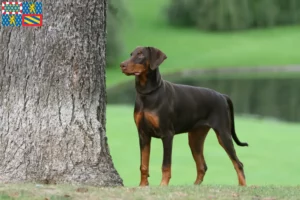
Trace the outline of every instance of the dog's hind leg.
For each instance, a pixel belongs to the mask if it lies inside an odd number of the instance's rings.
[[[205,126],[203,126],[199,128],[188,133],[189,144],[194,160],[196,164],[197,172],[197,176],[195,181],[194,184],[197,185],[201,184],[202,182],[207,169],[207,166],[204,157],[203,152],[204,146],[204,142],[210,128],[211,127]]]
[[[229,129],[225,129],[221,130],[214,129],[216,133],[219,143],[224,149],[227,153],[231,160],[233,164],[237,174],[240,187],[241,186],[246,186],[245,173],[244,175],[243,165],[241,161],[238,158],[235,151],[231,135]]]

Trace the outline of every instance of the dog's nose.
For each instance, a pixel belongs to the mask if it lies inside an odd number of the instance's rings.
[[[123,61],[120,65],[121,68],[124,69],[126,68],[126,66],[124,62]]]

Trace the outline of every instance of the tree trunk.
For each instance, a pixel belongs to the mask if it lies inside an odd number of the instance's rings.
[[[105,126],[106,118],[105,54],[106,46],[106,0],[97,0],[77,1],[67,0],[61,1],[49,0],[43,2],[43,27],[2,27],[0,31],[0,183],[32,182],[53,183],[74,183],[98,186],[113,186],[122,185],[122,180],[113,165],[107,143]]]

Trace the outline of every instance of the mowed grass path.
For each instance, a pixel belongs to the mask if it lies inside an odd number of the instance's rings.
[[[214,33],[202,32],[198,30],[189,28],[177,28],[169,26],[164,18],[165,14],[162,8],[169,2],[158,0],[147,1],[133,0],[126,0],[126,6],[130,15],[122,23],[122,38],[124,42],[125,49],[124,55],[120,58],[115,58],[120,62],[124,59],[128,58],[131,51],[137,46],[154,46],[165,52],[168,57],[160,68],[162,73],[171,72],[188,68],[236,67],[253,66],[264,66],[294,64],[300,64],[300,39],[299,34],[300,30],[300,26],[275,28],[269,29],[222,33]],[[130,79],[120,73],[119,66],[108,67],[107,72],[107,86],[109,87],[122,81]]]
[[[299,157],[300,151],[299,145],[300,137],[300,125],[267,120],[261,120],[248,117],[242,117],[236,117],[236,128],[238,137],[241,141],[249,143],[249,147],[243,147],[235,146],[238,156],[244,164],[246,177],[248,185],[299,185],[300,175],[299,171],[300,167]],[[139,171],[140,159],[138,139],[138,134],[133,119],[133,107],[123,106],[108,106],[107,111],[107,133],[111,154],[116,168],[120,174],[124,181],[125,186],[137,186],[139,183]],[[203,184],[238,185],[237,178],[235,171],[229,158],[218,142],[214,132],[210,131],[205,143],[205,157],[207,162],[208,168]],[[196,172],[195,165],[188,144],[187,134],[176,135],[174,140],[172,174],[170,185],[192,185],[196,177]],[[162,147],[162,142],[158,139],[153,139],[151,148],[150,173],[150,185],[154,186],[159,185],[161,179]]]

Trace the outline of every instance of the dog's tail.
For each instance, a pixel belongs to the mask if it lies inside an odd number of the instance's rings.
[[[230,96],[224,95],[229,106],[230,111],[231,125],[231,131],[232,137],[237,145],[242,146],[248,146],[248,143],[244,143],[239,140],[237,136],[235,131],[234,118],[234,111],[233,104],[230,98],[228,97]]]

